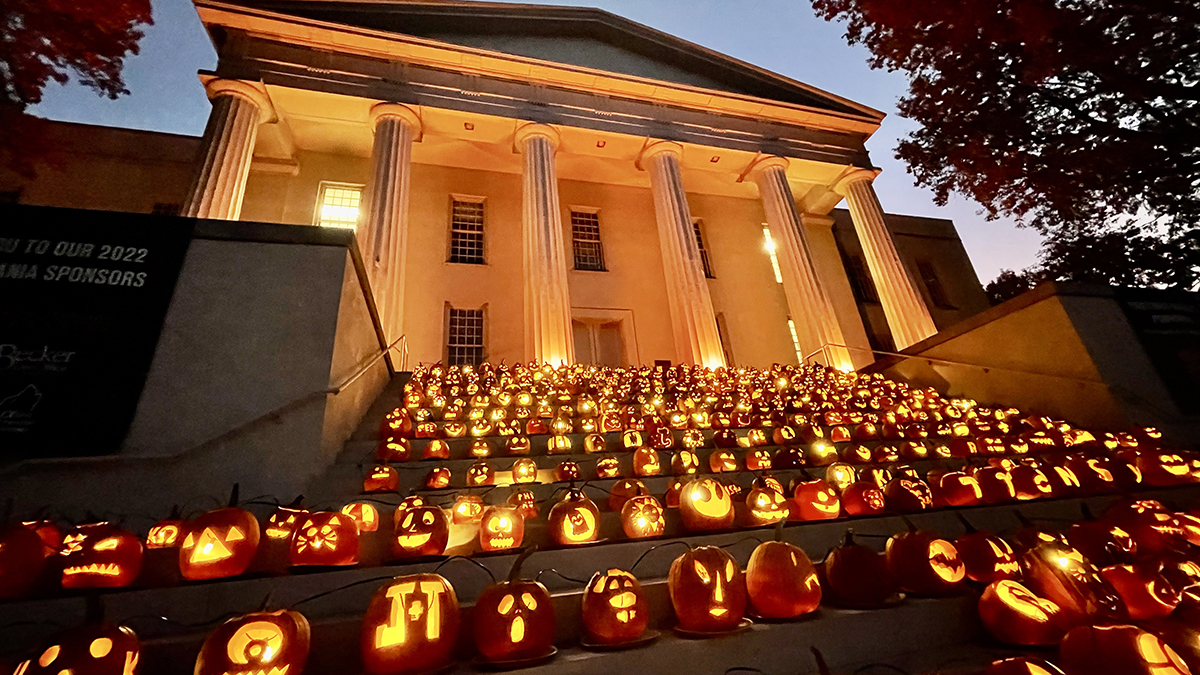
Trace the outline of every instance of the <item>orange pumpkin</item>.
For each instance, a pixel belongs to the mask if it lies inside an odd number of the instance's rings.
[[[792,519],[805,521],[835,519],[841,515],[841,503],[836,491],[823,480],[804,480],[797,483],[794,487],[790,515]]]
[[[483,512],[480,520],[479,535],[479,542],[481,551],[490,551],[503,550],[520,547],[524,536],[524,518],[517,508],[505,506],[489,506]]]
[[[597,540],[599,528],[599,512],[594,502],[579,489],[571,488],[563,498],[552,507],[547,519],[547,533],[552,541],[561,546],[577,545]]]
[[[359,543],[359,534],[356,522],[348,516],[339,512],[313,512],[301,523],[291,541],[289,555],[290,564],[295,567],[304,566],[352,566],[358,563]]]
[[[1020,574],[1020,565],[1011,546],[1003,539],[993,533],[977,530],[959,513],[960,519],[966,528],[966,532],[955,540],[954,544],[965,566],[967,579],[981,583],[990,584],[997,581],[1019,578]]]
[[[360,635],[360,650],[364,667],[371,675],[415,675],[436,671],[452,663],[461,621],[459,605],[453,586],[438,574],[414,574],[397,577],[374,593],[365,614]]]
[[[781,540],[782,526],[776,528],[776,539],[759,545],[751,555],[746,568],[746,583],[749,603],[758,616],[776,619],[792,618],[815,611],[819,605],[821,597],[821,588],[818,576],[813,565],[803,550]]]
[[[1190,671],[1179,655],[1158,637],[1133,626],[1125,625],[1108,626],[1080,626],[1069,631],[1060,644],[1059,650],[1061,666],[1066,675],[1094,675],[1100,673],[1107,675],[1190,675]]]
[[[36,653],[36,657],[21,662],[16,666],[15,675],[61,675],[68,673],[79,675],[135,675],[140,658],[141,645],[134,631],[128,627],[99,623],[87,623],[81,626],[61,631],[45,641]]]
[[[851,530],[847,530],[843,543],[830,552],[823,564],[823,576],[825,595],[835,605],[854,608],[876,608],[885,606],[895,592],[884,556],[873,549],[856,543]]]
[[[621,514],[622,528],[628,538],[642,538],[662,535],[665,530],[665,522],[663,514],[663,508],[656,498],[648,494],[643,494],[626,499],[621,508]]]
[[[648,603],[639,582],[631,573],[618,569],[609,569],[606,573],[596,572],[585,588],[582,600],[582,620],[586,634],[591,642],[601,644],[621,644],[639,639],[644,633],[648,625],[649,617]]]
[[[450,524],[449,519],[441,508],[433,505],[421,505],[406,509],[396,522],[393,539],[393,554],[400,559],[440,555],[444,552],[448,542]]]
[[[714,479],[705,477],[688,483],[680,492],[679,509],[684,528],[689,531],[724,529],[731,527],[734,521],[735,513],[728,488]]]
[[[308,658],[310,646],[310,625],[306,618],[298,612],[282,610],[274,612],[257,612],[230,619],[214,630],[207,636],[197,657],[194,675],[225,675],[233,673],[283,673],[303,671]]]
[[[487,587],[479,596],[473,610],[473,635],[476,648],[486,662],[508,662],[541,658],[552,654],[556,623],[553,601],[547,589],[536,581],[520,579],[520,566],[535,549],[527,549],[518,556],[507,579]]]
[[[999,580],[988,585],[979,600],[978,611],[983,624],[991,635],[1002,642],[1018,645],[1056,645],[1066,633],[1068,623],[1060,607],[1052,601],[1038,597],[1018,582],[1011,580]]]
[[[940,596],[952,594],[960,590],[965,582],[966,568],[953,544],[941,538],[935,533],[925,530],[918,530],[911,522],[905,521],[909,531],[896,534],[887,541],[885,556],[889,575],[899,589],[920,596]]]
[[[668,591],[680,628],[694,632],[717,633],[735,630],[743,619],[747,603],[747,594],[744,574],[730,554],[716,546],[704,546],[690,550],[677,558],[671,566],[668,578]]]
[[[132,584],[141,571],[143,559],[143,545],[137,536],[106,522],[79,525],[65,536],[61,552],[61,585],[67,589],[124,587]]]
[[[254,515],[237,507],[238,488],[235,484],[228,507],[205,513],[188,523],[188,531],[179,550],[179,569],[183,579],[198,580],[230,577],[244,573],[254,561],[260,540],[260,526]]]

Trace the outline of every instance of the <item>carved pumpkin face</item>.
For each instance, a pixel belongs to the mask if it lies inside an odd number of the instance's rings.
[[[791,544],[780,541],[769,541],[759,545],[752,554],[746,568],[746,581],[749,602],[759,616],[776,619],[792,618],[817,610],[821,597],[821,587],[815,568],[803,550]]]
[[[641,538],[659,536],[665,532],[665,521],[662,507],[656,498],[648,494],[641,494],[625,500],[620,510],[623,530],[628,538]]]
[[[461,623],[459,604],[453,587],[447,580],[437,574],[415,574],[397,577],[374,593],[366,612],[360,636],[360,650],[366,671],[374,675],[411,675],[436,671],[451,663]]]
[[[687,450],[682,450],[673,454],[671,465],[673,475],[686,475],[695,474],[698,470],[698,458],[694,452]]]
[[[526,436],[515,435],[508,438],[506,442],[506,453],[511,456],[522,455],[529,455],[531,448],[530,439]]]
[[[524,518],[520,513],[517,508],[504,506],[491,506],[483,511],[480,522],[479,536],[480,550],[487,551],[505,550],[520,547],[524,537]]]
[[[582,618],[586,633],[592,641],[603,644],[618,644],[635,640],[642,636],[648,624],[649,616],[648,605],[640,584],[631,573],[618,569],[610,569],[605,573],[596,572],[585,588],[582,600]]]
[[[512,480],[514,483],[523,484],[533,483],[537,481],[537,476],[538,468],[535,460],[528,458],[520,458],[514,462],[511,468]]]
[[[979,602],[979,614],[985,626],[992,635],[1002,642],[1018,645],[1050,645],[1058,643],[1066,631],[1067,623],[1060,607],[1052,601],[1038,597],[1021,584],[1011,580],[1001,580],[992,583],[985,590]]]
[[[521,516],[527,520],[538,517],[539,513],[536,497],[532,491],[525,489],[521,489],[513,492],[506,501],[508,505],[517,508]]]
[[[726,486],[708,477],[688,483],[681,491],[679,508],[685,529],[689,531],[696,531],[728,528],[733,524],[734,514],[731,496]]]
[[[1157,636],[1130,625],[1102,626],[1085,625],[1070,630],[1060,644],[1060,663],[1066,673],[1136,673],[1140,675],[1186,675],[1190,670],[1178,653]]]
[[[80,526],[66,535],[63,540],[61,585],[67,589],[92,588],[107,588],[129,586],[137,577],[142,567],[143,547],[137,536],[107,523],[96,523]]]
[[[479,438],[471,442],[469,455],[478,458],[484,458],[489,457],[492,453],[492,446],[488,441],[481,438]]]
[[[378,530],[380,517],[378,511],[373,505],[362,502],[356,502],[342,506],[341,513],[349,517],[354,521],[357,528],[360,533],[367,532],[374,532]]]
[[[973,581],[987,583],[1008,579],[1014,579],[1020,576],[1020,567],[1012,547],[1003,539],[991,533],[980,531],[968,532],[955,540],[955,545],[966,569],[966,576]]]
[[[837,493],[824,480],[810,480],[798,483],[793,492],[793,508],[791,514],[794,519],[803,520],[820,520],[833,519],[839,517],[841,512],[841,504]]]
[[[772,460],[770,452],[764,448],[757,448],[751,450],[746,453],[746,469],[752,471],[763,471],[772,469]]]
[[[472,487],[484,486],[493,484],[495,479],[495,471],[491,464],[483,460],[479,460],[472,464],[468,469],[466,476],[466,482],[467,486]]]
[[[21,675],[60,675],[64,673],[79,675],[135,675],[140,657],[140,643],[135,633],[129,627],[106,624],[88,624],[60,632],[51,638],[36,657],[18,664],[15,673]]]
[[[408,558],[441,555],[445,550],[449,537],[449,519],[441,508],[431,505],[423,505],[407,509],[396,524],[393,542],[393,552],[397,558]]]
[[[452,520],[456,524],[478,523],[482,515],[483,507],[482,497],[478,495],[460,494],[455,500],[452,510]]]
[[[555,632],[555,618],[551,596],[541,584],[534,581],[520,580],[501,582],[488,587],[479,596],[474,609],[474,634],[476,646],[483,658],[489,661],[504,661],[534,658],[546,655],[552,646]]]
[[[752,526],[761,526],[774,524],[788,517],[790,509],[788,501],[781,492],[763,482],[756,481],[754,486],[748,493],[746,497],[747,523]]]
[[[738,465],[736,455],[730,450],[718,450],[710,454],[709,459],[709,465],[711,473],[734,472],[738,470]]]
[[[562,482],[575,481],[580,480],[582,471],[577,463],[572,461],[566,461],[559,464],[554,470],[554,476],[556,481]]]
[[[268,518],[264,532],[268,539],[281,540],[289,540],[293,535],[300,522],[309,514],[308,510],[298,505],[281,506],[274,510]]]
[[[596,473],[597,477],[603,479],[620,477],[621,469],[619,460],[616,457],[608,456],[597,459],[596,466]]]
[[[299,675],[306,665],[310,646],[310,624],[299,612],[282,610],[275,612],[257,612],[229,620],[209,634],[197,658],[195,675]]]
[[[599,511],[595,504],[580,489],[570,489],[564,498],[552,507],[547,520],[547,530],[552,541],[561,546],[570,546],[593,541],[598,537]]]
[[[744,574],[730,554],[718,547],[703,546],[684,553],[671,564],[668,580],[668,590],[680,627],[686,630],[704,632],[724,632],[736,629],[744,616],[747,600],[747,595]]]
[[[399,476],[397,470],[387,465],[376,465],[364,480],[363,485],[363,491],[369,493],[392,492],[397,491],[399,483]]]
[[[645,447],[640,447],[634,451],[633,462],[635,474],[639,476],[655,476],[661,474],[661,466],[658,454],[655,450]]]
[[[435,467],[428,472],[424,480],[424,484],[428,489],[435,490],[445,489],[449,486],[451,478],[451,472],[449,468],[443,467]]]
[[[352,518],[339,512],[314,512],[307,517],[298,528],[290,544],[289,561],[292,566],[352,566],[358,563],[359,536],[357,524]]]
[[[189,523],[188,530],[180,547],[179,568],[183,578],[191,580],[213,579],[239,575],[246,571],[254,560],[260,540],[260,528],[257,519],[249,512],[234,506],[205,513]],[[282,527],[288,516],[275,517],[287,507],[281,507],[270,517],[269,523],[276,521],[275,527]],[[288,528],[294,528],[294,517]],[[298,515],[302,511],[289,509]]]

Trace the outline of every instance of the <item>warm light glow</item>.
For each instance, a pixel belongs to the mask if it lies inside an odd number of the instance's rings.
[[[283,649],[284,636],[280,628],[272,622],[264,621],[254,621],[240,627],[227,644],[227,654],[231,663],[239,665],[253,664],[258,665],[270,664]]]
[[[763,227],[764,243],[764,249],[768,252],[777,283],[782,284],[783,279],[776,252],[776,246],[771,235],[769,227]]]
[[[389,588],[385,596],[391,601],[388,623],[377,627],[374,642],[376,648],[381,649],[403,644],[409,640],[408,624],[416,621],[428,612],[425,621],[425,639],[436,640],[441,635],[441,621],[440,606],[445,590],[442,584],[436,581],[401,582]]]
[[[357,227],[362,189],[358,187],[324,184],[321,188],[321,201],[317,225],[323,226],[354,229]]]
[[[189,558],[191,564],[212,562],[229,558],[233,555],[225,543],[244,540],[245,536],[238,527],[231,527],[223,540],[215,528],[205,528],[198,538]],[[184,548],[191,547],[193,534],[189,533],[184,541]]]

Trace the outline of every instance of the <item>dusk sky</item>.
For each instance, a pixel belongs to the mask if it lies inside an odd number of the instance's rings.
[[[914,126],[896,115],[895,104],[906,88],[905,75],[868,69],[866,49],[846,45],[841,25],[827,23],[815,16],[807,0],[756,0],[731,3],[726,0],[560,0],[551,4],[595,6],[886,112],[888,116],[867,145],[875,164],[884,170],[874,185],[887,212],[952,218],[984,285],[1003,268],[1021,269],[1033,263],[1040,239],[1033,231],[1017,228],[1011,221],[986,221],[974,203],[958,198],[942,209],[933,204],[930,191],[915,187],[903,164],[892,157],[896,140]],[[115,101],[100,98],[90,90],[74,84],[48,87],[42,104],[32,109],[34,114],[53,119],[197,135],[202,134],[210,107],[195,73],[216,67],[216,55],[189,0],[153,0],[155,25],[147,28],[140,55],[126,61],[125,78],[131,94]]]

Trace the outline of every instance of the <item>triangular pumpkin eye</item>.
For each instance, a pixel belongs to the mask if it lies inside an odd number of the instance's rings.
[[[226,541],[229,542],[244,540],[245,536],[238,527],[231,527],[227,534]]]

